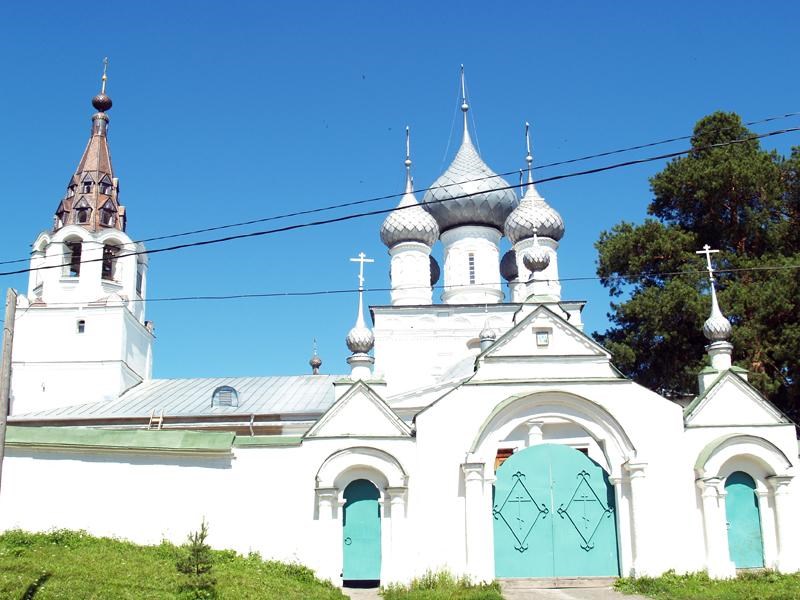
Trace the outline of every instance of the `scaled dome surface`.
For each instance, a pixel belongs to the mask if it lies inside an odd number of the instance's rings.
[[[508,183],[491,170],[481,158],[465,130],[464,139],[453,161],[444,173],[436,180],[425,194],[422,205],[435,219],[441,232],[463,225],[480,225],[492,227],[502,232],[505,220],[518,204],[518,200],[512,189],[507,189]]]
[[[530,184],[519,205],[508,217],[504,226],[505,234],[513,245],[519,241],[531,238],[536,234],[540,237],[546,237],[558,241],[562,238],[565,232],[565,226],[561,215],[546,202],[539,194],[534,185]]]

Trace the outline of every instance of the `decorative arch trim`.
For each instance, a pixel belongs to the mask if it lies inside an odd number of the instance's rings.
[[[382,450],[373,447],[357,446],[342,449],[328,456],[323,462],[315,476],[317,488],[337,488],[341,486],[341,476],[350,471],[360,474],[366,471],[372,471],[384,476],[387,487],[406,487],[408,478],[407,473],[399,461],[392,455]]]
[[[758,436],[746,434],[728,434],[715,439],[704,447],[699,454],[695,464],[695,470],[700,477],[716,475],[720,473],[725,463],[736,456],[748,456],[754,458],[772,475],[780,475],[792,468],[793,464],[782,450],[768,440]]]

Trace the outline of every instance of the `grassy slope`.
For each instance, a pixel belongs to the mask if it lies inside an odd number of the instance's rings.
[[[631,594],[642,594],[656,599],[671,600],[793,600],[800,598],[800,574],[785,575],[769,572],[762,573],[745,573],[733,580],[710,580],[705,573],[699,573],[684,575],[669,573],[657,578],[620,579],[616,584],[617,590]]]
[[[26,590],[44,574],[50,575],[32,597],[36,600],[175,599],[181,578],[175,568],[178,549],[167,542],[159,546],[140,546],[127,542],[104,538],[95,538],[79,532],[59,531],[42,534],[35,534],[13,531],[0,536],[0,598],[18,600],[24,597]],[[214,574],[218,581],[219,598],[223,600],[259,600],[263,599],[310,600],[340,600],[345,597],[334,587],[315,578],[312,572],[304,567],[260,560],[258,556],[242,557],[230,551],[215,552]]]

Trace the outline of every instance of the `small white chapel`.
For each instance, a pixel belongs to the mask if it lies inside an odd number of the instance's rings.
[[[749,383],[747,371],[732,365],[731,326],[716,298],[711,248],[699,251],[710,278],[709,316],[703,328],[709,365],[697,374],[697,394],[689,403],[670,400],[630,380],[614,367],[612,355],[583,330],[584,301],[569,298],[559,281],[558,251],[567,231],[554,199],[544,200],[533,179],[530,143],[527,149],[527,180],[518,193],[486,164],[471,140],[462,75],[463,138],[452,162],[423,195],[414,191],[409,145],[405,157],[406,193],[379,229],[390,262],[390,303],[365,308],[360,291],[354,327],[344,334],[351,354],[339,375],[322,374],[316,352],[309,373],[286,376],[174,379],[152,378],[153,327],[146,317],[148,263],[146,249],[129,235],[129,215],[121,200],[108,142],[110,99],[104,90],[94,98],[89,141],[57,207],[52,225],[32,241],[28,290],[17,299],[12,357],[11,403],[0,503],[0,530],[68,528],[145,543],[182,542],[205,518],[215,546],[309,565],[321,577],[340,585],[388,584],[442,569],[480,581],[513,578],[600,578],[706,570],[714,578],[733,577],[738,570],[768,568],[788,573],[800,569],[800,491],[796,426]],[[362,292],[369,258],[357,257]],[[442,266],[430,254],[441,243]],[[499,253],[503,236],[511,243],[511,251]]]

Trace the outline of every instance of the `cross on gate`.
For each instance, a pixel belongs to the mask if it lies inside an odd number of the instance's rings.
[[[514,518],[518,522],[518,526],[521,530],[524,525],[525,521],[522,517],[521,512],[521,508],[523,503],[529,503],[532,501],[528,498],[526,498],[518,492],[516,496],[512,500],[511,498],[506,501],[509,503],[513,503],[517,504],[518,510],[518,515]]]
[[[596,502],[597,500],[588,494],[584,492],[580,496],[576,496],[573,500],[573,502],[583,502],[583,515],[581,519],[583,523],[584,530],[588,530],[591,524],[591,520],[587,514],[587,504],[590,502]]]
[[[374,259],[367,259],[364,252],[360,252],[357,258],[350,258],[349,260],[352,262],[356,262],[360,263],[359,270],[359,289],[363,289],[364,285],[364,263],[375,263]]]

